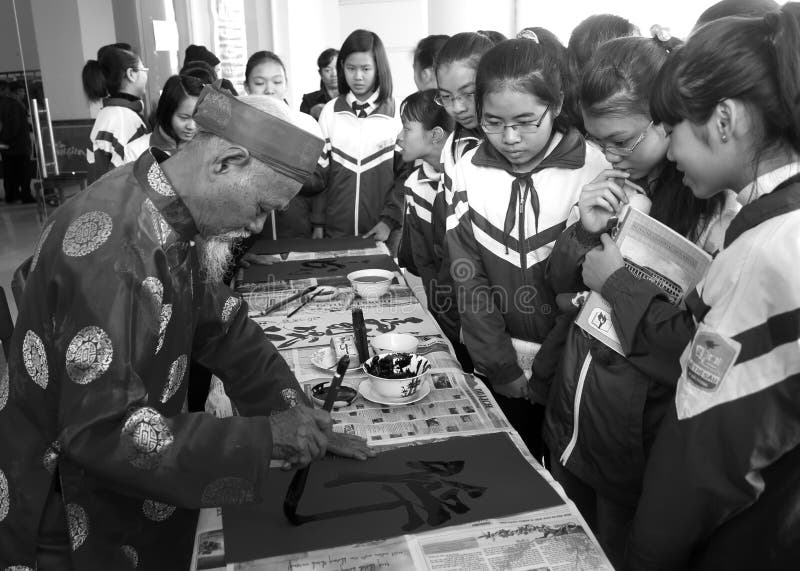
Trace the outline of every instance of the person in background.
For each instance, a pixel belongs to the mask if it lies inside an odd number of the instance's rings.
[[[142,98],[145,92],[148,68],[144,67],[138,55],[133,52],[128,44],[111,44],[102,47],[98,52],[96,60],[89,60],[83,68],[82,77],[84,91],[90,101],[102,100],[102,107],[95,121],[90,134],[91,147],[87,149],[87,160],[89,164],[88,180],[90,184],[112,169],[125,163],[125,146],[148,131],[141,116],[143,109]]]
[[[354,236],[373,237],[376,241],[387,242],[390,252],[395,253],[400,239],[404,206],[402,182],[410,171],[411,166],[406,166],[396,148],[396,138],[402,126],[393,99],[392,78],[388,60],[382,41],[375,33],[365,30],[355,30],[344,40],[337,62],[337,72],[340,95],[324,107],[319,120],[326,143],[313,183],[313,190],[320,191],[320,200],[315,200],[312,220],[315,238]]]
[[[486,35],[470,32],[463,32],[450,37],[441,48],[435,60],[435,69],[438,93],[435,100],[454,119],[455,127],[445,144],[441,158],[443,175],[434,203],[432,217],[436,219],[432,226],[440,232],[434,240],[434,250],[440,270],[436,278],[429,304],[445,334],[451,342],[460,364],[465,371],[472,372],[472,364],[469,354],[461,336],[461,327],[455,286],[451,276],[447,247],[438,248],[436,244],[444,244],[444,233],[447,228],[447,220],[452,203],[452,181],[455,174],[455,166],[462,156],[479,145],[483,138],[475,108],[475,75],[480,58],[495,45]]]
[[[153,146],[170,155],[174,154],[181,146],[192,139],[197,132],[197,128],[193,116],[196,103],[204,84],[200,79],[190,76],[174,75],[167,80],[162,91],[155,114],[156,120],[153,132],[142,136],[126,145],[126,162],[133,161],[149,148]]]
[[[547,404],[543,434],[551,455],[551,472],[580,510],[615,568],[623,564],[625,544],[641,490],[647,457],[668,404],[674,396],[679,356],[695,331],[691,317],[660,329],[656,339],[635,334],[643,320],[662,321],[665,315],[686,314],[664,298],[660,289],[646,280],[638,280],[626,269],[607,281],[601,293],[611,305],[614,328],[623,342],[624,357],[590,336],[574,323],[575,311],[564,313],[569,328],[554,371],[535,360],[532,387],[539,403]],[[579,202],[580,220],[559,236],[548,261],[547,277],[556,293],[572,296],[593,286],[590,278],[585,284],[580,273],[592,274],[596,248],[612,216],[621,216],[623,205],[633,205],[692,241],[712,255],[722,247],[725,229],[737,211],[735,197],[722,194],[708,200],[695,198],[682,181],[682,175],[667,157],[669,139],[663,125],[655,125],[649,111],[650,97],[658,71],[680,42],[674,39],[631,37],[604,42],[586,65],[579,94],[585,127],[592,140],[604,153],[611,167],[582,189]]]
[[[438,52],[450,36],[446,35],[429,35],[419,41],[415,49],[413,57],[413,63],[414,81],[417,88],[420,91],[437,88],[436,75],[434,63]]]
[[[544,464],[545,449],[540,438],[543,407],[528,402],[532,361],[556,322],[555,297],[545,277],[545,268],[554,243],[566,226],[568,216],[579,197],[581,188],[609,166],[598,149],[588,144],[567,121],[562,111],[564,99],[562,69],[556,50],[535,39],[515,39],[502,42],[482,56],[475,77],[475,108],[487,141],[464,155],[455,165],[452,206],[445,238],[458,298],[462,333],[477,374],[484,378],[507,417],[536,459]]]
[[[792,2],[761,17],[717,19],[697,29],[660,70],[651,101],[652,118],[665,126],[670,139],[668,156],[684,174],[685,183],[697,198],[709,198],[733,188],[742,207],[727,229],[722,251],[715,257],[703,281],[686,300],[698,328],[681,357],[675,398],[671,401],[649,457],[640,498],[626,552],[627,569],[795,569],[800,558],[800,352],[800,123],[800,3]],[[619,253],[611,247],[597,281],[622,271]]]
[[[694,30],[707,23],[728,16],[733,16],[750,17],[761,16],[779,9],[779,4],[774,0],[721,0],[708,8],[701,14],[694,26]]]
[[[313,408],[286,363],[248,314],[247,303],[221,282],[234,238],[261,231],[269,210],[284,206],[314,170],[315,158],[293,152],[296,147],[322,147],[323,142],[292,125],[284,104],[267,97],[250,96],[240,100],[209,85],[198,100],[195,119],[201,131],[170,158],[156,148],[109,174],[59,208],[47,222],[35,250],[11,346],[8,377],[0,376],[0,507],[0,568],[117,570],[137,567],[154,571],[189,569],[198,509],[260,502],[272,480],[270,460],[279,460],[286,470],[304,466],[330,451],[361,460],[372,454],[363,439],[332,432],[329,414]],[[222,381],[240,416],[220,419],[208,414],[185,412],[187,362],[193,358],[211,369]],[[265,133],[280,128],[283,140],[252,140],[243,124]]]
[[[300,107],[301,112],[311,115],[314,119],[318,119],[322,109],[327,102],[339,96],[338,85],[337,66],[338,50],[332,48],[328,48],[321,53],[317,59],[317,65],[320,78],[320,90],[303,95]]]
[[[247,93],[253,95],[266,95],[279,100],[288,106],[288,80],[284,63],[279,56],[270,51],[263,50],[252,54],[246,63],[244,88]],[[290,238],[310,238],[312,233],[311,222],[312,201],[317,198],[306,195],[309,187],[303,187],[285,209],[273,211],[263,234],[275,239]],[[315,136],[322,138],[322,134],[318,123],[307,114],[290,108],[289,112],[294,123]]]
[[[196,62],[202,62],[208,65],[214,72],[216,75],[220,61],[218,57],[204,46],[192,44],[186,47],[183,67],[185,67],[191,63]]]
[[[567,50],[571,76],[577,93],[586,64],[602,44],[612,39],[640,35],[639,29],[625,18],[610,14],[597,14],[588,17],[578,24],[573,30],[568,41]],[[571,118],[578,129],[584,134],[583,119],[577,102],[575,102]]]
[[[434,216],[434,207],[442,176],[440,159],[446,141],[453,129],[453,118],[434,100],[438,92],[434,89],[414,92],[404,100],[399,110],[403,127],[397,139],[404,161],[415,164],[414,169],[405,182],[406,196],[406,208],[403,238],[400,249],[411,259],[411,264],[421,278],[428,300],[428,307],[434,317],[438,318],[438,313],[433,310],[433,292],[439,272],[441,259],[435,252],[445,247],[441,242],[445,230],[434,225],[444,225],[445,219],[441,216]]]
[[[31,193],[31,141],[27,118],[27,113],[25,108],[15,95],[11,93],[8,82],[0,79],[0,152],[2,156],[3,179],[5,202],[9,204],[20,201],[24,204],[36,202]]]

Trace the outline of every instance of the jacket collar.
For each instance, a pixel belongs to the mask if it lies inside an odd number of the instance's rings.
[[[144,106],[143,101],[139,98],[126,93],[115,93],[104,99],[103,100],[103,108],[108,107],[112,107],[114,106],[127,108],[139,114],[143,113]]]
[[[197,235],[198,231],[192,216],[185,204],[175,191],[159,164],[169,158],[168,154],[156,148],[152,148],[137,159],[133,168],[135,177],[148,197],[159,211],[169,225],[173,228],[183,241],[190,241]]]
[[[574,170],[584,167],[586,152],[584,139],[576,129],[570,129],[566,134],[554,133],[549,144],[550,148],[543,161],[528,173],[515,172],[510,162],[490,144],[484,144],[479,146],[472,159],[472,163],[478,166],[501,169],[516,177],[541,171],[547,168],[562,168]]]
[[[155,147],[159,150],[169,155],[174,154],[177,150],[177,146],[175,141],[164,133],[160,126],[156,126],[153,130],[150,136],[149,147]]]
[[[726,248],[745,232],[772,218],[800,209],[800,174],[795,174],[776,186],[773,190],[766,193],[743,207],[732,220],[725,234],[724,247]]]
[[[375,105],[379,96],[379,90],[376,90],[373,94],[367,101],[373,104],[367,109],[368,117],[375,115],[384,115],[390,117],[394,117],[395,113],[395,108],[394,101],[391,97],[379,105]],[[355,116],[352,107],[352,101],[357,101],[351,91],[346,94],[338,96],[334,104],[334,112],[345,112]]]

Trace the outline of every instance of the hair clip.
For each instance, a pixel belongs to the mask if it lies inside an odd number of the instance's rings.
[[[662,42],[667,42],[672,39],[672,37],[669,28],[663,27],[657,24],[653,24],[650,29],[650,32],[653,38],[657,39]]]
[[[538,36],[535,32],[529,29],[523,29],[517,34],[516,39],[524,39],[533,41],[538,44],[540,43]]]

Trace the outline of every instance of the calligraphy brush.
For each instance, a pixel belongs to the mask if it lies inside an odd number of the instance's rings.
[[[314,285],[316,286],[311,286],[298,293],[278,302],[274,303],[267,308],[262,311],[260,315],[264,316],[276,310],[285,306],[295,300],[314,291],[318,286]]]
[[[304,523],[304,519],[297,515],[297,508],[306,484],[310,467],[310,465],[297,471],[291,481],[284,500],[283,509],[285,515],[292,524],[297,525]],[[331,381],[323,406],[323,410],[327,412],[331,411],[336,398],[337,393],[349,365],[350,359],[348,355],[343,355],[339,361],[337,367],[336,372]]]
[[[286,317],[288,318],[296,313],[315,298],[315,297],[320,294],[325,290],[319,289],[312,294],[308,296],[304,299],[301,299],[300,305],[289,313]]]

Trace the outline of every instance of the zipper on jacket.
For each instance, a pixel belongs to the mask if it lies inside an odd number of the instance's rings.
[[[354,218],[354,235],[359,237],[359,215],[360,193],[360,182],[363,153],[363,121],[367,121],[367,117],[362,119],[356,116],[356,120],[359,127],[359,148],[357,160],[356,182],[355,195]]]
[[[525,274],[527,258],[525,247],[525,215],[524,206],[527,195],[528,189],[526,184],[526,188],[518,194],[518,235],[520,258],[520,267],[523,274],[523,285],[525,285]]]
[[[573,408],[573,432],[571,438],[560,459],[561,464],[565,466],[577,442],[579,426],[579,412],[584,384],[592,358],[591,353],[587,353],[580,371],[579,378],[574,399]]]

